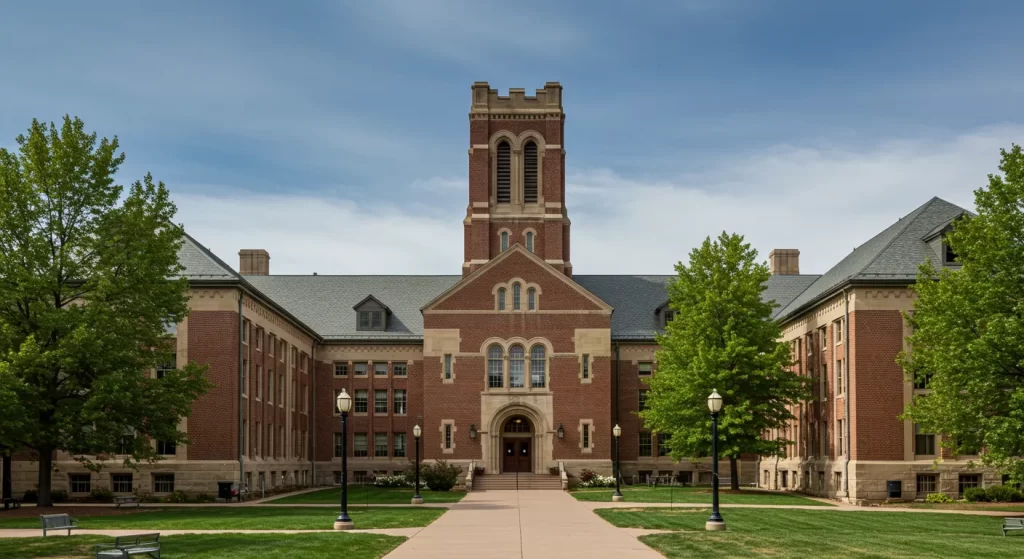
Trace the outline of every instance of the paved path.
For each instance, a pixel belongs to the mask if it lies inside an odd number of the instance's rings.
[[[448,512],[388,555],[387,559],[474,558],[485,557],[494,559],[505,558],[530,559],[581,557],[592,559],[611,558],[662,559],[661,555],[646,546],[625,530],[614,528],[573,497],[562,491],[473,491],[461,501],[451,505]]]
[[[720,504],[721,510],[740,508],[775,509],[810,510],[824,512],[834,511],[849,512],[889,512],[954,514],[1003,517],[1024,515],[1024,508],[1013,511],[1002,511],[959,509],[937,509],[902,507],[886,506],[859,506],[842,504],[835,506],[792,505],[733,504]],[[648,508],[669,508],[710,510],[712,504],[704,503],[658,503],[624,502],[582,501],[581,505],[591,510],[609,508],[629,508],[633,509]]]
[[[103,535],[112,537],[157,532],[164,536],[190,534],[265,534],[269,533],[290,534],[313,533],[341,533],[332,529],[320,530],[247,530],[243,529],[233,530],[166,530],[162,529],[102,530],[79,529],[72,531],[72,535]],[[413,528],[371,529],[359,530],[353,530],[347,533],[366,533],[408,537],[412,537],[425,528],[419,527]],[[41,529],[35,529],[0,529],[0,538],[17,538],[42,537]],[[66,536],[67,532],[54,531],[46,537],[55,537]]]

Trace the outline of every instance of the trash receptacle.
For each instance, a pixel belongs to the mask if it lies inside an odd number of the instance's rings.
[[[218,483],[218,499],[222,499],[227,502],[230,502],[232,498],[232,487],[234,482],[230,481],[222,481]]]
[[[888,480],[887,483],[887,492],[888,498],[893,499],[898,499],[902,498],[902,482],[898,480]]]

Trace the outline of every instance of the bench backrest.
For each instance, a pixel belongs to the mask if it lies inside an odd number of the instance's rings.
[[[1024,518],[1016,517],[1010,518],[1004,518],[1004,524],[1009,525],[1019,525],[1024,526]]]
[[[115,547],[122,547],[128,545],[141,545],[151,543],[158,543],[160,533],[150,533],[148,534],[140,534],[125,536],[119,536],[115,538]]]
[[[57,528],[71,526],[72,523],[69,514],[63,513],[65,514],[40,515],[42,526],[46,528]]]

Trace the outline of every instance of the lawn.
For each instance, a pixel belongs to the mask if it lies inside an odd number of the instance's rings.
[[[712,500],[711,489],[702,487],[622,487],[625,502],[650,503],[685,503],[710,504]],[[742,490],[738,492],[720,491],[720,503],[727,504],[799,505],[816,506],[832,506],[826,503],[806,498],[797,494],[754,490]],[[611,502],[614,489],[577,489],[570,493],[580,501],[600,501]]]
[[[275,529],[288,530],[311,529],[331,529],[338,511],[328,508],[296,508],[247,506],[242,507],[166,508],[139,508],[136,513],[98,516],[77,516],[72,512],[72,516],[79,521],[81,529],[137,529],[142,530],[203,529],[214,530],[235,529],[258,530]],[[435,508],[360,508],[349,511],[357,529],[418,527],[428,525],[442,515],[446,510]],[[39,528],[40,522],[36,516],[15,518],[0,518],[0,528]]]
[[[350,506],[373,504],[409,504],[414,493],[411,488],[383,488],[370,485],[349,485],[348,501]],[[288,496],[268,502],[272,504],[335,504],[340,503],[340,487],[335,487],[312,492]],[[438,492],[422,489],[420,493],[425,503],[448,503],[457,502],[463,498],[466,493],[462,491],[456,491]]]
[[[675,534],[657,534],[640,537],[642,541],[669,558],[696,557],[738,557],[761,556],[784,557],[888,557],[892,558],[945,557],[999,558],[1024,556],[1024,537],[1014,535],[1003,537],[1000,528],[1003,519],[996,517],[926,513],[773,509],[731,509],[722,511],[728,530],[724,532],[706,532],[703,526],[711,511],[707,509],[598,509],[596,513],[616,526],[681,531]]]
[[[964,502],[944,503],[894,503],[884,506],[905,507],[922,509],[965,510],[999,511],[1014,512],[1024,516],[1024,503],[968,503]]]
[[[343,556],[347,559],[376,559],[384,556],[403,542],[406,538],[371,534],[347,534],[308,533],[299,535],[271,534],[216,534],[167,536],[160,538],[162,544],[161,557],[168,559],[183,558],[217,558],[230,557],[234,559],[267,558],[282,559],[305,559],[309,557]],[[93,545],[97,543],[113,543],[113,536],[74,536],[70,537],[26,538],[0,538],[0,557],[7,559],[93,557]]]

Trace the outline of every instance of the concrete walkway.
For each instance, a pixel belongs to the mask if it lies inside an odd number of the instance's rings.
[[[247,530],[243,529],[233,530],[166,530],[162,529],[104,530],[76,529],[72,531],[72,535],[101,535],[113,537],[146,533],[158,533],[162,536],[193,534],[263,534],[274,533],[283,534],[324,533],[341,534],[333,529],[319,530],[278,530],[274,529],[262,530]],[[345,533],[364,533],[408,537],[412,537],[425,528],[422,527],[408,528],[376,529],[354,530]],[[0,529],[0,538],[19,538],[42,537],[41,529],[35,529]],[[67,532],[53,531],[46,537],[67,537]]]
[[[593,513],[591,509],[564,492],[558,491],[473,491],[460,502],[452,504],[447,513],[412,537],[386,557],[390,559],[471,558],[552,558],[585,557],[589,559],[612,558],[662,559],[661,555],[644,545],[628,532],[612,526]]]
[[[1024,515],[1024,508],[1018,511],[1002,511],[959,509],[938,509],[884,506],[858,506],[841,504],[833,506],[792,505],[732,504],[720,504],[720,510],[744,508],[768,509],[809,510],[824,512],[836,511],[847,512],[899,512],[924,514],[931,513],[1007,517],[1020,516]],[[627,508],[631,509],[652,508],[670,508],[711,510],[711,504],[705,503],[660,503],[581,501],[581,505],[591,510],[613,508]]]

